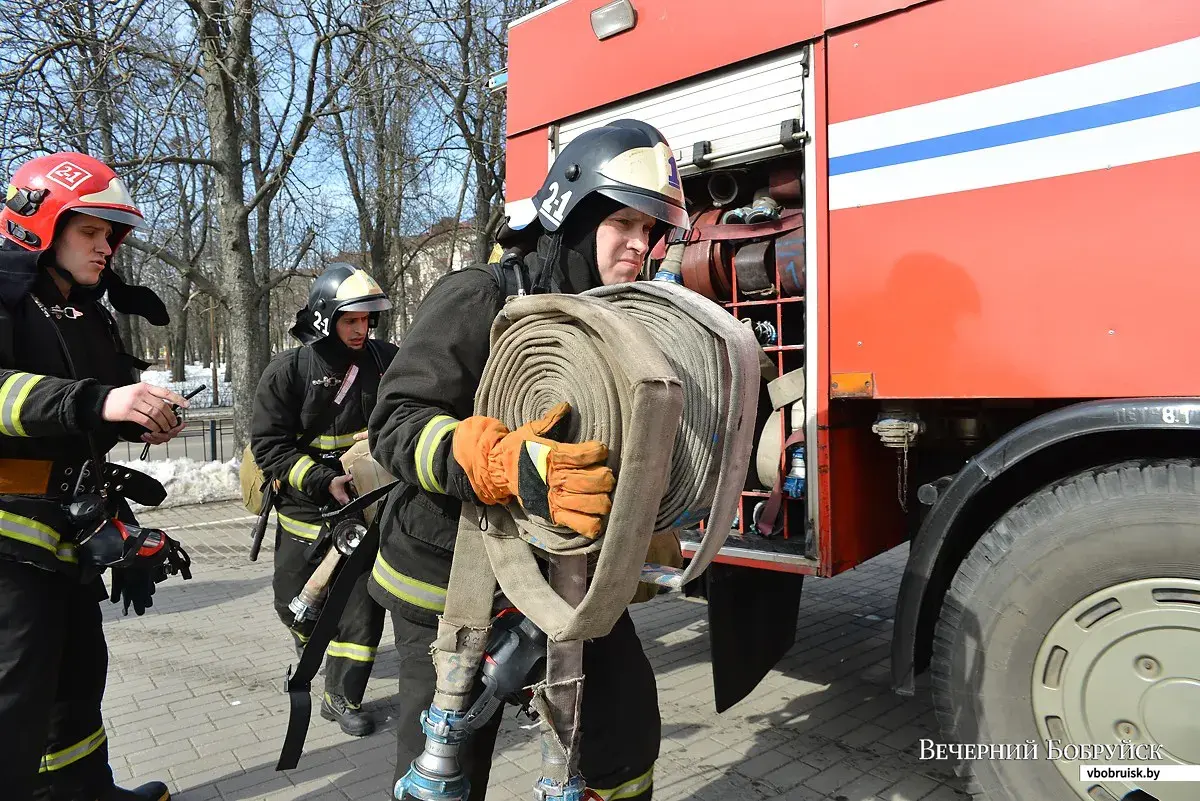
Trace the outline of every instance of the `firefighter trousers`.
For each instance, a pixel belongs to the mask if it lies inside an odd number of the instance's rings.
[[[108,656],[99,601],[104,594],[100,581],[84,586],[76,580],[22,563],[0,559],[0,785],[3,797],[17,801],[73,801],[98,798],[113,786],[101,709],[106,680]]]
[[[583,661],[585,679],[581,717],[580,768],[588,787],[599,792],[606,801],[651,801],[653,788],[653,769],[659,753],[661,726],[655,677],[627,610],[608,635],[585,643]],[[436,674],[429,650],[437,628],[419,625],[395,613],[391,615],[399,660],[399,683],[397,732],[398,748],[394,781],[398,781],[424,749],[425,736],[420,727],[419,716],[433,702]],[[470,784],[469,801],[484,801],[494,746],[503,713],[511,708],[504,704],[482,728],[475,730],[460,752],[460,765]]]
[[[368,569],[359,576],[340,619],[337,632],[327,648],[325,670],[327,694],[344,696],[352,705],[361,705],[385,623],[385,610],[370,597],[367,589],[370,573]],[[311,542],[298,539],[281,529],[277,534],[279,546],[275,552],[273,585],[275,610],[298,646],[307,643],[316,621],[310,620],[294,626],[295,615],[287,606],[299,593],[317,566],[305,558]],[[335,582],[340,575],[340,570],[335,576]]]

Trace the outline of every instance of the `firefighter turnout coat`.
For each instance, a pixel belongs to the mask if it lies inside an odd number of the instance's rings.
[[[290,349],[275,356],[261,378],[255,399],[250,431],[253,456],[266,477],[280,482],[274,503],[284,531],[300,539],[314,542],[320,534],[320,509],[331,501],[328,489],[330,482],[342,472],[339,457],[355,443],[354,435],[366,432],[370,412],[375,404],[381,374],[396,353],[395,345],[370,338],[362,352],[354,355],[333,337],[311,345]],[[297,436],[321,417],[332,404],[352,363],[358,364],[358,374],[324,430],[309,443],[298,443]]]
[[[136,383],[136,371],[149,366],[125,352],[113,317],[101,303],[103,288],[74,287],[65,299],[46,270],[37,263],[48,254],[0,249],[0,406],[0,558],[29,563],[45,569],[77,574],[78,568],[62,501],[69,499],[77,488],[91,491],[95,467],[86,464],[93,456],[87,435],[91,434],[101,458],[121,439],[137,441],[146,430],[135,424],[115,424],[102,421],[103,403],[110,388]]]
[[[99,601],[107,595],[100,577],[82,575],[74,541],[78,532],[69,525],[63,505],[77,492],[94,492],[93,444],[101,460],[120,438],[139,440],[145,429],[135,424],[113,424],[102,420],[103,403],[110,389],[136,382],[135,370],[148,367],[125,352],[114,321],[100,301],[120,281],[107,274],[96,288],[73,287],[65,298],[48,271],[49,252],[17,251],[0,244],[0,784],[5,798],[97,798],[113,786],[101,708],[107,673],[108,656]],[[156,308],[148,315],[165,323],[165,309],[149,289],[127,287]],[[132,522],[128,506],[118,499],[109,512]]]

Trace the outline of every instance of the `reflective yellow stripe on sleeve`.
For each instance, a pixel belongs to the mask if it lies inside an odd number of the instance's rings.
[[[380,552],[377,556],[372,573],[374,580],[390,594],[401,600],[414,606],[440,614],[445,611],[447,589],[401,574],[389,565]]]
[[[322,451],[332,451],[348,449],[356,443],[355,437],[359,434],[366,433],[367,429],[362,429],[361,431],[338,435],[322,435],[313,439],[310,446]]]
[[[75,550],[76,546],[72,543],[60,544],[61,537],[59,533],[42,522],[10,512],[0,510],[0,537],[5,537],[44,549],[54,554],[59,560],[70,563],[77,563]]]
[[[647,772],[612,789],[605,790],[590,788],[605,801],[619,801],[632,798],[644,793],[653,787],[654,766],[652,766]]]
[[[83,740],[57,752],[49,753],[42,756],[39,773],[43,773],[61,770],[95,752],[106,740],[106,733],[103,727]]]
[[[306,540],[316,540],[320,535],[322,528],[322,524],[317,524],[309,523],[292,518],[277,512],[278,517],[280,524],[284,531],[288,533]]]
[[[331,641],[326,652],[328,657],[337,657],[362,662],[374,662],[376,655],[376,648],[357,644]]]
[[[24,437],[28,436],[21,420],[22,406],[33,387],[42,380],[43,376],[28,373],[16,372],[9,376],[0,387],[0,435]]]
[[[434,469],[434,456],[443,439],[457,428],[459,421],[447,415],[437,415],[426,424],[418,437],[415,455],[415,467],[419,483],[425,491],[446,494],[438,481]]]
[[[302,455],[294,464],[288,475],[288,483],[297,489],[303,491],[303,481],[307,474],[316,464],[312,458],[306,455]]]

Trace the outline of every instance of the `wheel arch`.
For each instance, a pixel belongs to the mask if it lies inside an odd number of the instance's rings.
[[[893,687],[900,695],[913,695],[915,676],[929,666],[934,629],[946,590],[964,558],[985,531],[1013,505],[1051,482],[1086,469],[1131,458],[1200,455],[1200,398],[1150,398],[1146,399],[1110,399],[1071,404],[1035,418],[1009,432],[966,462],[938,497],[913,538],[896,605],[891,654]]]

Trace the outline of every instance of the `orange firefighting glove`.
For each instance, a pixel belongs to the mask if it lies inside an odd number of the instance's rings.
[[[528,423],[511,432],[499,420],[483,416],[473,416],[461,422],[455,430],[452,445],[453,456],[465,472],[478,498],[487,505],[506,504],[515,496],[526,511],[567,527],[589,538],[596,538],[601,532],[600,518],[611,511],[610,493],[616,484],[612,472],[604,463],[608,449],[603,443],[592,441],[577,444],[556,442],[552,437],[571,407],[564,402],[555,406],[540,419]]]

